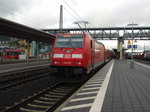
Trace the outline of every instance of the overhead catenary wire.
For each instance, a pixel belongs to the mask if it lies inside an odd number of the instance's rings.
[[[26,18],[22,16],[12,8],[4,4],[3,4],[0,2],[1,7],[0,8],[1,11],[5,12],[17,17],[21,18],[23,20],[27,20],[26,23],[23,23],[29,25],[29,26],[33,25],[31,26],[38,27],[36,26],[40,27],[38,26],[45,27],[43,25],[39,24],[40,23],[35,21],[37,20],[33,20],[31,17],[27,16],[27,18]],[[28,22],[28,23],[27,24],[27,22]]]
[[[78,13],[68,4],[65,0],[62,1],[72,10],[81,21],[82,23],[87,22],[88,22],[88,24],[94,23],[93,22],[90,18],[89,20],[89,16],[86,20],[88,21],[86,21],[80,17]],[[74,0],[73,1],[76,3],[76,1]]]
[[[88,21],[88,24],[94,23],[92,20],[91,21],[91,17],[90,19],[88,16],[87,21],[84,21],[84,19],[82,19],[79,15],[69,4],[70,3],[68,3],[64,0],[62,1],[66,4],[64,5],[68,5],[66,6],[69,7],[71,10],[76,16],[76,17],[73,16],[67,9],[67,8],[63,7],[69,14],[70,15],[74,18],[75,18],[76,21],[76,22],[80,22],[80,24],[82,24],[85,22],[87,23]],[[62,5],[56,0],[54,0],[60,5]],[[82,21],[77,21],[78,19],[78,18]],[[99,24],[97,23],[95,23],[95,24]],[[75,3],[75,0],[74,1]],[[74,21],[74,23],[75,23],[75,22]],[[84,25],[85,25],[86,24],[84,24]],[[87,26],[86,25],[86,27],[87,27]]]
[[[98,23],[94,21],[90,18],[89,17],[85,19],[87,22],[88,20],[88,24],[93,24],[94,26],[94,24],[98,25],[99,28],[99,23]],[[75,3],[77,3],[75,0],[71,0]],[[81,20],[83,21],[84,19]],[[65,1],[65,2],[66,2],[67,1]],[[78,14],[77,13],[77,15],[78,15]],[[101,23],[101,25],[102,25],[102,24]],[[64,0],[63,0],[63,1],[64,1]]]
[[[84,24],[85,25],[85,29],[88,29],[87,28],[86,24],[90,23],[88,22],[83,20],[75,10],[64,0],[63,1],[74,13],[81,21],[79,21],[73,22],[78,25],[82,32],[84,32],[84,31],[81,26],[80,24]],[[86,30],[86,31],[87,31],[88,30]]]
[[[78,18],[72,15],[67,9],[67,7],[66,9],[64,5],[63,5],[63,9],[71,16],[76,20],[78,19]],[[56,0],[55,1],[59,6],[62,5],[62,4],[61,4]]]
[[[75,10],[64,0],[63,1],[74,13],[82,22],[83,20]]]
[[[28,16],[25,17],[17,11],[16,11],[12,8],[6,5],[1,2],[0,3],[1,7],[0,8],[1,11],[6,12],[12,15],[13,16],[21,18],[21,20],[25,21],[26,22],[22,24],[26,24],[30,26],[34,26],[36,29],[38,27],[39,29],[39,25],[41,27],[45,27],[45,26],[38,23],[42,23]],[[83,20],[80,16],[69,4],[70,3],[68,3],[64,0],[63,1],[65,5],[64,7],[63,7],[66,12],[76,20],[76,21],[80,19],[82,22]],[[60,3],[56,0],[55,1],[60,5]],[[72,10],[67,10],[69,9],[66,7],[68,7]],[[74,13],[69,12],[71,11]]]

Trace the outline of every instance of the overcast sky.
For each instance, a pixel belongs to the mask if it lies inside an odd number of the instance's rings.
[[[49,28],[58,28],[59,26],[60,5],[62,4],[64,9],[63,10],[63,15],[64,22],[63,24],[65,28],[76,27],[77,27],[74,23],[75,21],[79,21],[83,20],[89,22],[88,27],[98,27],[121,26],[125,26],[133,21],[134,23],[138,23],[140,27],[141,26],[150,26],[150,0],[0,0],[0,17],[6,18],[38,29]]]
[[[138,25],[150,26],[150,0],[0,0],[0,17],[3,17],[29,25],[33,27],[42,28],[58,28],[59,24],[59,18],[60,4],[62,4],[64,8],[64,27],[75,27],[75,24],[72,22],[84,20],[90,22],[89,27],[95,27],[116,26],[125,26],[129,23],[134,22],[140,24]]]

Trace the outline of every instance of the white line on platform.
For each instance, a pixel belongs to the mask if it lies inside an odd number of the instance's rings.
[[[79,101],[85,100],[94,99],[97,97],[95,96],[93,96],[91,97],[79,98],[75,98],[71,100],[70,101],[70,102]]]
[[[92,87],[97,86],[101,86],[103,84],[92,84],[94,85],[90,84],[86,84],[88,85],[85,85],[85,87]]]
[[[82,95],[86,95],[91,94],[98,93],[98,91],[93,91],[95,92],[88,92],[82,93],[78,93],[77,96]]]
[[[91,90],[100,89],[100,87],[92,87],[88,88],[84,88],[80,91]]]
[[[141,63],[140,63],[133,61],[136,63],[140,65],[145,67],[150,68],[150,67]]]
[[[103,82],[88,82],[87,84],[89,85],[94,84],[101,84]]]
[[[96,97],[96,98],[90,110],[90,112],[101,112],[102,107],[105,96],[109,81],[112,71],[114,64],[114,59],[113,61],[110,68],[104,81],[101,88],[100,89],[100,90],[97,96]]]
[[[69,110],[82,108],[88,107],[92,105],[92,103],[88,103],[90,104],[83,104],[72,106],[66,107],[61,110],[62,111],[67,111],[68,110],[69,112]],[[70,112],[71,112],[72,111],[70,111]]]

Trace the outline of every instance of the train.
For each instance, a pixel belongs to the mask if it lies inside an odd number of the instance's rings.
[[[57,73],[62,74],[62,73],[77,74],[88,74],[93,70],[103,64],[110,60],[112,56],[112,53],[108,50],[106,50],[104,44],[101,43],[96,41],[97,40],[93,39],[91,35],[87,33],[77,33],[71,34],[73,33],[68,33],[62,34],[64,33],[60,33],[58,34],[57,34],[55,39],[54,44],[51,55],[51,61],[52,59],[51,66],[52,67],[57,68]]]
[[[146,50],[148,51],[144,51],[144,59],[149,60],[150,60],[150,50]]]
[[[0,50],[0,60],[2,60],[3,56],[3,52],[4,51]]]
[[[133,58],[137,59],[146,60],[150,60],[150,50],[146,50],[142,52],[137,52],[135,53],[134,51],[133,55]],[[127,58],[130,59],[131,59],[131,53],[127,53]]]
[[[21,50],[13,49],[9,49],[5,50],[1,50],[0,53],[0,57],[1,61],[3,59],[19,59],[19,56],[24,54],[25,53]]]
[[[146,60],[150,60],[150,50],[145,50],[145,51],[138,53],[133,54],[133,58],[138,59]]]

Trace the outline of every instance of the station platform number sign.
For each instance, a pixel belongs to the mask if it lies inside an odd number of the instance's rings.
[[[132,45],[127,45],[128,50],[130,48],[132,48]],[[137,49],[137,45],[133,45],[134,50],[136,47]]]

